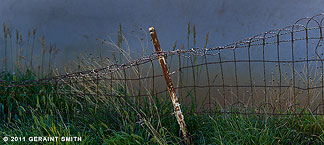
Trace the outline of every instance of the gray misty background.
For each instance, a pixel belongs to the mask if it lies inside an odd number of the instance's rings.
[[[214,47],[223,45],[249,37],[255,34],[262,33],[271,29],[284,27],[292,24],[299,18],[313,15],[324,12],[324,0],[271,0],[174,0],[90,0],[1,0],[0,9],[0,23],[7,23],[10,27],[19,29],[22,33],[26,33],[36,27],[39,29],[39,35],[44,35],[47,42],[55,43],[57,47],[61,50],[56,63],[60,66],[71,60],[76,54],[97,52],[97,46],[98,42],[95,38],[108,39],[108,35],[116,42],[119,25],[121,23],[123,31],[129,42],[130,48],[134,55],[142,49],[137,37],[135,36],[146,37],[145,33],[141,32],[140,28],[147,32],[150,26],[155,26],[161,43],[162,49],[169,51],[177,40],[178,46],[184,43],[187,48],[187,23],[195,24],[197,31],[197,47],[203,47],[206,33],[209,32],[209,43],[207,47]],[[103,54],[108,56],[111,51],[105,49]],[[152,44],[149,42],[146,47],[153,49]],[[135,30],[136,36],[131,32]]]

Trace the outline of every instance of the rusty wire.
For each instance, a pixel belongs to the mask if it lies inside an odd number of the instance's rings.
[[[178,65],[170,66],[170,74],[174,82],[178,82],[174,89],[180,93],[180,100],[185,107],[191,100],[198,106],[205,109],[195,110],[199,113],[213,112],[224,113],[259,114],[284,115],[304,115],[295,111],[299,109],[312,111],[314,115],[324,115],[324,103],[323,58],[323,33],[322,33],[324,14],[319,14],[315,16],[298,20],[295,24],[284,28],[271,30],[240,41],[223,46],[211,48],[202,48],[178,49],[171,51],[165,51],[160,54],[153,53],[135,60],[122,64],[117,64],[95,69],[65,74],[43,79],[22,81],[8,81],[0,80],[0,94],[6,93],[6,90],[13,88],[29,88],[43,86],[54,87],[58,90],[56,95],[64,95],[68,96],[79,95],[122,97],[128,97],[132,98],[137,97],[160,96],[167,93],[165,85],[158,80],[164,77],[158,69],[158,56],[163,55],[167,58],[175,57],[174,61],[179,61]],[[85,87],[82,85],[89,85],[93,91],[88,91],[64,90],[64,86]],[[194,95],[190,92],[196,89],[201,89],[208,94],[200,93],[198,101],[185,97]],[[124,94],[116,94],[114,87],[119,84],[123,84]],[[187,71],[194,78],[206,78],[202,81],[186,79],[185,72]],[[187,63],[189,58],[194,56],[203,61],[192,64]],[[29,91],[24,95],[44,95],[44,92],[35,92]],[[189,69],[204,69],[205,72],[198,74],[199,71],[190,73]],[[108,87],[109,89],[105,92],[99,92],[100,87]],[[234,111],[232,110],[239,105],[240,111]],[[305,55],[304,58],[295,57],[301,54]],[[150,68],[148,72],[143,70],[143,68]],[[134,88],[139,91],[135,93]]]

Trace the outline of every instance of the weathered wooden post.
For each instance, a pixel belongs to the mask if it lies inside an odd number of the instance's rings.
[[[183,136],[183,137],[187,144],[190,144],[190,140],[188,136],[188,131],[187,133],[186,125],[184,120],[184,116],[182,113],[181,109],[180,104],[176,95],[173,85],[166,63],[165,58],[162,54],[162,50],[161,50],[160,46],[155,29],[153,28],[155,27],[150,27],[149,30],[153,43],[156,52],[158,56],[158,57],[162,70],[168,89],[172,102],[174,108],[174,112],[178,123],[181,129]]]

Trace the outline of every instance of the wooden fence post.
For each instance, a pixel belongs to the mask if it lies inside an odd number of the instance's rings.
[[[181,109],[180,104],[176,95],[174,88],[166,63],[165,58],[162,54],[162,50],[161,50],[160,46],[155,29],[153,28],[155,27],[150,27],[149,30],[153,43],[156,52],[158,56],[158,57],[162,70],[168,89],[172,102],[174,108],[174,112],[178,123],[182,132],[183,136],[184,139],[187,144],[190,144],[190,140],[188,137],[188,133],[186,127],[185,121],[184,120],[184,116],[182,113]]]

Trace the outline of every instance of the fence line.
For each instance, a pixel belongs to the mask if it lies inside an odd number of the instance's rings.
[[[292,25],[284,28],[271,30],[240,41],[223,46],[211,48],[202,48],[178,49],[171,51],[166,51],[159,54],[154,53],[120,65],[116,64],[100,68],[54,76],[53,77],[35,80],[17,81],[8,81],[0,80],[0,94],[6,94],[6,91],[13,88],[17,89],[22,88],[30,89],[25,94],[45,94],[31,91],[33,87],[55,87],[56,94],[70,96],[77,95],[102,96],[140,98],[144,97],[162,95],[167,93],[166,86],[159,81],[163,79],[163,73],[154,67],[159,67],[158,60],[159,55],[163,55],[171,65],[169,66],[171,79],[176,83],[174,89],[178,92],[181,100],[184,106],[189,105],[190,102],[194,102],[197,112],[213,112],[226,113],[233,112],[245,114],[267,114],[278,115],[295,114],[298,109],[310,110],[316,115],[320,115],[324,114],[324,110],[323,49],[323,35],[322,33],[324,14],[320,14],[309,18],[302,18]],[[116,87],[121,87],[123,91],[120,93]],[[108,88],[105,92],[103,88]],[[70,89],[66,90],[67,85]]]

